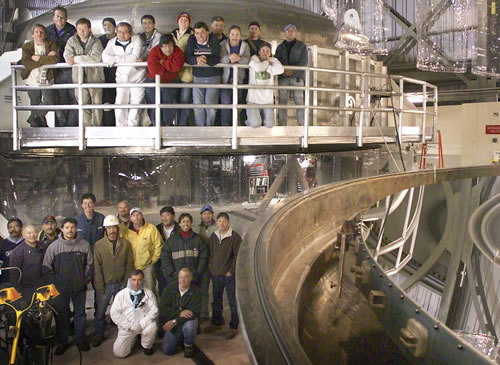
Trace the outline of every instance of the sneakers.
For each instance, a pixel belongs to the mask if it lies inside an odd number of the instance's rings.
[[[87,342],[83,342],[81,343],[77,343],[77,345],[78,349],[82,352],[87,352],[91,349],[89,344]]]
[[[68,343],[65,344],[57,345],[54,353],[56,355],[54,356],[59,356],[63,355],[66,351],[68,349],[69,345]]]
[[[193,345],[185,345],[184,352],[184,357],[189,358],[190,358],[194,357],[195,353],[195,349]]]
[[[92,347],[99,347],[102,343],[104,341],[104,337],[103,336],[95,335],[92,342]]]
[[[230,340],[230,339],[234,338],[237,334],[237,329],[231,329],[231,327],[225,335],[226,339]]]
[[[151,348],[150,349],[144,348],[144,354],[148,356],[150,356],[154,354],[154,350],[155,349]]]

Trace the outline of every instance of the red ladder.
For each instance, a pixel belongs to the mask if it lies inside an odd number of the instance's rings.
[[[427,158],[438,158],[438,168],[443,168],[444,166],[444,162],[442,144],[442,140],[440,130],[437,131],[438,141],[438,153],[439,154],[435,155],[428,154],[428,146],[430,145],[434,145],[437,143],[424,143],[422,144],[422,148],[419,168],[421,169],[426,168],[426,162]]]

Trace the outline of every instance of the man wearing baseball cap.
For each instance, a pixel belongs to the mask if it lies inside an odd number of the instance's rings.
[[[283,66],[308,66],[308,57],[307,48],[305,44],[296,38],[297,34],[297,27],[293,24],[289,24],[284,27],[286,38],[277,48],[274,56],[280,61]],[[286,86],[294,86],[303,87],[305,75],[303,70],[286,70],[278,78],[279,85]],[[304,90],[292,90],[294,101],[296,105],[304,105]],[[288,109],[278,109],[278,125],[283,126],[287,125],[287,119]],[[289,90],[279,90],[279,104],[283,105],[287,105],[289,100]],[[304,109],[296,109],[297,121],[299,125],[303,126],[305,113]]]
[[[157,229],[153,224],[145,222],[144,216],[142,211],[139,207],[135,207],[130,210],[130,215],[133,226],[132,229],[120,233],[120,236],[129,240],[131,244],[134,257],[134,261],[135,269],[142,270],[144,273],[144,286],[153,291],[156,295],[156,281],[154,273],[154,265],[160,258],[162,246],[162,240],[160,234]]]
[[[42,221],[42,229],[39,234],[37,240],[43,242],[48,245],[55,241],[61,233],[61,230],[57,226],[57,222],[55,216],[51,215],[47,215]]]
[[[103,238],[96,243],[94,250],[94,263],[95,267],[94,282],[96,293],[95,335],[92,342],[92,346],[96,347],[100,346],[104,339],[106,311],[111,298],[115,296],[120,290],[126,287],[128,278],[134,267],[134,261],[132,249],[130,242],[126,239],[119,236],[120,226],[120,220],[114,215],[109,215],[105,217],[103,225],[105,229],[105,234]]]
[[[194,34],[194,30],[190,27],[191,19],[189,13],[186,12],[182,12],[178,15],[177,20],[178,28],[172,32],[176,46],[180,48],[182,52],[185,52],[188,40],[191,34]],[[192,83],[193,79],[192,71],[192,67],[184,67],[179,71],[178,76],[180,83]],[[178,99],[180,104],[192,104],[192,88],[180,88],[179,98]],[[179,109],[177,113],[178,126],[187,126],[192,109]]]

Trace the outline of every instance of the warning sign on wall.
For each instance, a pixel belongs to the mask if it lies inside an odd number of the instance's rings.
[[[485,133],[488,134],[500,134],[500,125],[486,125],[485,128]]]

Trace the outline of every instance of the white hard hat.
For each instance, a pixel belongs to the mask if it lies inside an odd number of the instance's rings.
[[[105,227],[113,226],[117,226],[120,224],[118,218],[114,215],[109,215],[105,217],[103,225]]]

